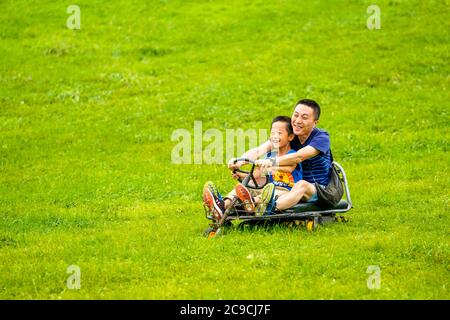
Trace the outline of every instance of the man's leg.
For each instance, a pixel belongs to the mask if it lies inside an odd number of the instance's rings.
[[[275,190],[275,198],[278,198],[285,194],[289,192],[290,191],[284,188],[282,188],[276,187]]]
[[[314,185],[304,180],[301,180],[294,185],[290,191],[281,195],[276,201],[276,207],[278,210],[282,210],[293,207],[295,205],[301,200],[306,202],[316,193],[316,189]]]

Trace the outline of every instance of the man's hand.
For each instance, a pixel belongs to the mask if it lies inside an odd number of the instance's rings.
[[[262,160],[258,160],[255,162],[257,166],[261,169],[261,171],[265,173],[266,172],[270,172],[272,167],[274,163],[273,159],[260,159]]]

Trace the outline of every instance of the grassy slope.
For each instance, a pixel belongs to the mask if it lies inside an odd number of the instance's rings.
[[[143,6],[140,1],[80,1],[82,30],[74,32],[66,28],[66,5],[51,2],[3,1],[0,5],[0,211],[0,298],[70,298],[319,299],[408,299],[449,298],[449,122],[449,1],[377,1],[382,11],[382,30],[370,31],[365,27],[369,1],[228,1],[223,3],[192,1],[156,1]],[[174,165],[170,162],[171,134],[177,128],[193,129],[194,120],[203,121],[203,128],[266,128],[274,115],[291,113],[292,104],[300,97],[312,97],[324,106],[320,126],[330,131],[335,158],[347,169],[354,205],[351,224],[327,226],[310,235],[304,230],[232,231],[223,237],[210,242],[199,236],[206,225],[199,196],[205,179],[213,179],[224,192],[233,186],[225,167],[217,165]],[[66,268],[73,263],[81,267],[82,290],[66,290]],[[368,265],[381,266],[381,289],[370,291],[366,286]]]

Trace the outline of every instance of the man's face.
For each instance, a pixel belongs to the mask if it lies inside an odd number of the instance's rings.
[[[305,105],[299,104],[294,110],[292,118],[292,124],[295,135],[306,137],[311,133],[315,126],[316,126],[317,122],[314,117],[314,113],[311,107]]]

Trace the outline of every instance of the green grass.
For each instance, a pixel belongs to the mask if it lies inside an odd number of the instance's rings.
[[[366,29],[367,9],[372,1],[150,1],[82,1],[75,3],[81,7],[81,31],[67,30],[67,5],[45,1],[1,1],[0,12],[0,299],[450,299],[449,200],[450,171],[449,55],[449,1],[377,1],[381,11],[381,30]],[[271,119],[278,114],[291,115],[294,102],[305,97],[316,99],[323,108],[319,127],[330,131],[334,158],[346,168],[354,204],[350,223],[323,226],[316,232],[278,227],[266,230],[230,230],[222,237],[208,241],[200,235],[207,225],[201,202],[201,191],[205,180],[215,180],[223,193],[234,186],[224,165],[176,165],[171,162],[172,132],[182,127],[192,132],[195,121],[202,121],[203,129],[268,128]],[[66,285],[68,265],[81,267],[81,290],[69,290]],[[381,288],[375,291],[367,289],[367,266],[378,265],[381,270]]]

